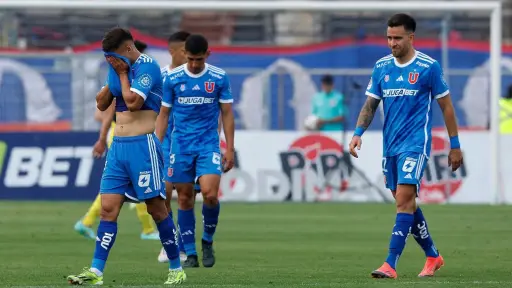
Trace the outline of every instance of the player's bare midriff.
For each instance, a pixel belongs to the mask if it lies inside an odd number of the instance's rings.
[[[116,125],[114,133],[115,136],[125,137],[128,136],[135,136],[153,133],[155,130],[155,122],[158,114],[151,110],[142,110],[144,111],[128,112],[129,111],[121,112],[116,112]]]

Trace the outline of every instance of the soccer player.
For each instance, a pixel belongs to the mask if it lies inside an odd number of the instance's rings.
[[[166,205],[171,216],[172,217],[170,202],[172,198],[172,192],[174,188],[168,176],[170,145],[170,137],[173,127],[173,118],[169,117],[170,113],[170,108],[162,106],[157,120],[157,135],[162,144],[162,148],[164,157],[164,174],[166,193],[167,197],[166,201]],[[172,63],[161,68],[161,72],[162,78],[165,78],[171,70],[186,63],[186,59],[184,51],[185,41],[190,35],[190,33],[183,31],[179,31],[172,34],[168,39],[168,49],[172,59]],[[178,242],[180,250],[180,259],[184,261],[183,266],[186,267],[190,266],[181,240],[181,236],[178,237]],[[158,262],[168,262],[169,260],[163,247],[158,256]],[[163,127],[164,125],[158,123],[161,121],[167,121],[164,119],[168,119],[168,123],[167,130],[161,131],[161,133],[158,132],[159,127]],[[188,221],[195,221],[195,215],[192,213],[193,220]],[[186,216],[191,217],[188,214]]]
[[[384,106],[383,149],[382,167],[387,188],[391,190],[396,202],[397,214],[390,241],[388,257],[382,266],[370,274],[375,278],[397,278],[396,266],[404,248],[409,233],[411,233],[424,251],[427,259],[423,269],[418,276],[422,277],[431,276],[444,265],[444,261],[436,247],[430,234],[426,220],[415,199],[420,191],[421,178],[431,151],[432,103],[435,99],[442,111],[450,139],[451,148],[448,158],[448,163],[455,172],[462,164],[463,158],[458,137],[458,129],[454,110],[447,85],[443,77],[442,69],[436,60],[413,48],[414,33],[416,28],[416,22],[411,16],[404,14],[397,14],[388,19],[387,38],[392,54],[384,57],[376,62],[366,91],[367,99],[359,115],[354,135],[349,145],[350,153],[357,158],[357,152],[361,147],[361,137],[370,124],[381,100]]]
[[[91,268],[86,268],[80,274],[67,276],[69,283],[78,285],[85,284],[101,285],[103,281],[103,272],[108,256],[117,236],[117,218],[125,200],[142,201],[146,203],[148,212],[152,217],[159,231],[160,238],[170,260],[168,278],[165,284],[179,284],[185,281],[186,275],[181,266],[176,238],[176,229],[165,205],[165,196],[162,177],[163,169],[162,151],[159,142],[154,134],[156,118],[160,109],[162,93],[162,80],[158,64],[150,57],[141,53],[135,48],[133,37],[129,31],[121,28],[114,28],[105,34],[102,44],[102,48],[111,67],[108,77],[109,94],[101,94],[97,99],[97,108],[104,112],[111,104],[116,96],[116,119],[117,123],[111,149],[108,153],[100,187],[101,199],[101,219],[97,232],[95,250]]]
[[[115,99],[110,107],[106,110],[102,112],[98,110],[95,114],[95,118],[102,122],[98,140],[95,144],[93,150],[93,155],[98,158],[102,157],[107,147],[110,148],[113,140],[115,127]],[[92,228],[99,216],[101,208],[101,194],[98,195],[82,219],[79,220],[75,223],[74,230],[80,234],[91,239],[95,239],[95,233]],[[135,207],[137,215],[142,226],[141,239],[146,240],[159,240],[159,236],[158,232],[154,226],[152,218],[147,212],[147,208],[145,203],[137,203]],[[143,54],[148,45],[141,41],[136,40],[134,42],[136,49]],[[99,93],[110,93],[107,84],[100,91]]]
[[[170,180],[176,188],[180,205],[180,210],[184,208],[181,204],[186,203],[188,210],[182,211],[192,215],[188,218],[178,216],[178,222],[182,240],[186,250],[191,247],[195,248],[195,240],[193,234],[188,232],[194,230],[195,222],[188,222],[187,219],[193,219],[194,191],[194,184],[197,177],[204,201],[202,211],[203,216],[202,259],[203,267],[212,267],[215,263],[213,244],[213,237],[217,227],[220,208],[218,197],[221,171],[228,172],[234,166],[234,117],[232,109],[233,100],[228,76],[225,71],[205,62],[209,55],[208,44],[207,40],[201,35],[190,35],[185,42],[185,50],[187,63],[172,70],[164,80],[164,97],[161,105],[172,109],[172,115],[174,119],[174,128],[171,134],[171,143],[168,174]],[[220,151],[218,127],[219,112],[221,115],[226,139],[227,149],[226,153],[221,157]],[[162,122],[163,127],[159,127],[157,134],[161,137],[161,131],[166,131],[168,120]]]
[[[182,240],[181,233],[178,238],[178,242],[180,250],[180,258],[183,262],[184,267],[194,268],[199,267],[195,241],[195,216],[194,212],[195,196],[202,191],[196,181],[194,185],[194,198],[190,199],[187,195],[181,194],[181,197],[178,197],[178,223],[187,223],[185,226],[192,228],[185,231],[186,237],[188,241],[186,249]],[[173,119],[170,115],[171,111],[169,107],[162,106],[157,121],[157,129],[156,133],[162,143],[164,158],[164,166],[167,196],[166,203],[172,218],[172,213],[170,207],[170,202],[172,195],[173,186],[168,175],[169,167],[170,144],[170,139],[174,124]],[[172,58],[172,63],[161,68],[162,77],[166,77],[171,70],[188,62],[185,55],[185,41],[191,34],[182,30],[171,35],[168,40],[169,48],[169,52]],[[163,247],[158,256],[158,262],[168,262],[167,255]],[[159,130],[159,127],[165,126],[159,121],[167,121],[164,119],[169,119],[168,122],[167,130]],[[220,134],[220,121],[218,131]],[[178,234],[180,230],[178,226]]]

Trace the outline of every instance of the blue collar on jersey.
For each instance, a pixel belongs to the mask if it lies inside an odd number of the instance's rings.
[[[117,73],[114,69],[110,64],[109,62],[108,68],[108,81],[109,89],[114,96],[118,97],[122,97],[122,89],[119,77]],[[113,52],[106,52],[104,53],[105,57],[110,56],[118,58],[124,61],[128,64],[129,68],[129,71],[128,76],[131,83],[132,77],[131,68],[131,64],[128,58],[125,57]]]

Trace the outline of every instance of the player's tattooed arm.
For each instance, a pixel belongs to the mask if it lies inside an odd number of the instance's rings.
[[[106,85],[97,93],[96,98],[97,106],[98,110],[103,111],[107,110],[110,106],[114,98],[112,94],[107,85]]]
[[[356,127],[360,127],[366,130],[369,126],[371,123],[373,119],[377,109],[380,102],[380,100],[372,97],[368,96],[361,110],[358,118],[357,125]]]

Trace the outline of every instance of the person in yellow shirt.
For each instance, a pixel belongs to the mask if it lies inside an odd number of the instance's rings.
[[[110,147],[112,143],[114,134],[114,129],[116,124],[115,119],[115,99],[109,108],[103,112],[97,110],[94,118],[102,123],[100,130],[98,141],[94,144],[93,153],[94,157],[98,158],[103,156],[107,147]],[[89,238],[95,239],[95,233],[92,227],[99,217],[101,208],[101,198],[99,194],[98,195],[83,218],[76,222],[74,228],[79,234]],[[154,227],[152,218],[147,212],[146,204],[142,202],[135,205],[136,212],[142,227],[141,239],[146,240],[159,240],[159,234],[156,228]],[[147,47],[147,45],[140,41],[135,41],[135,46],[142,54]],[[103,93],[108,92],[108,86],[105,85],[100,91],[99,93]]]
[[[500,133],[503,134],[512,134],[512,86],[510,86],[508,90],[508,94],[500,99]]]

